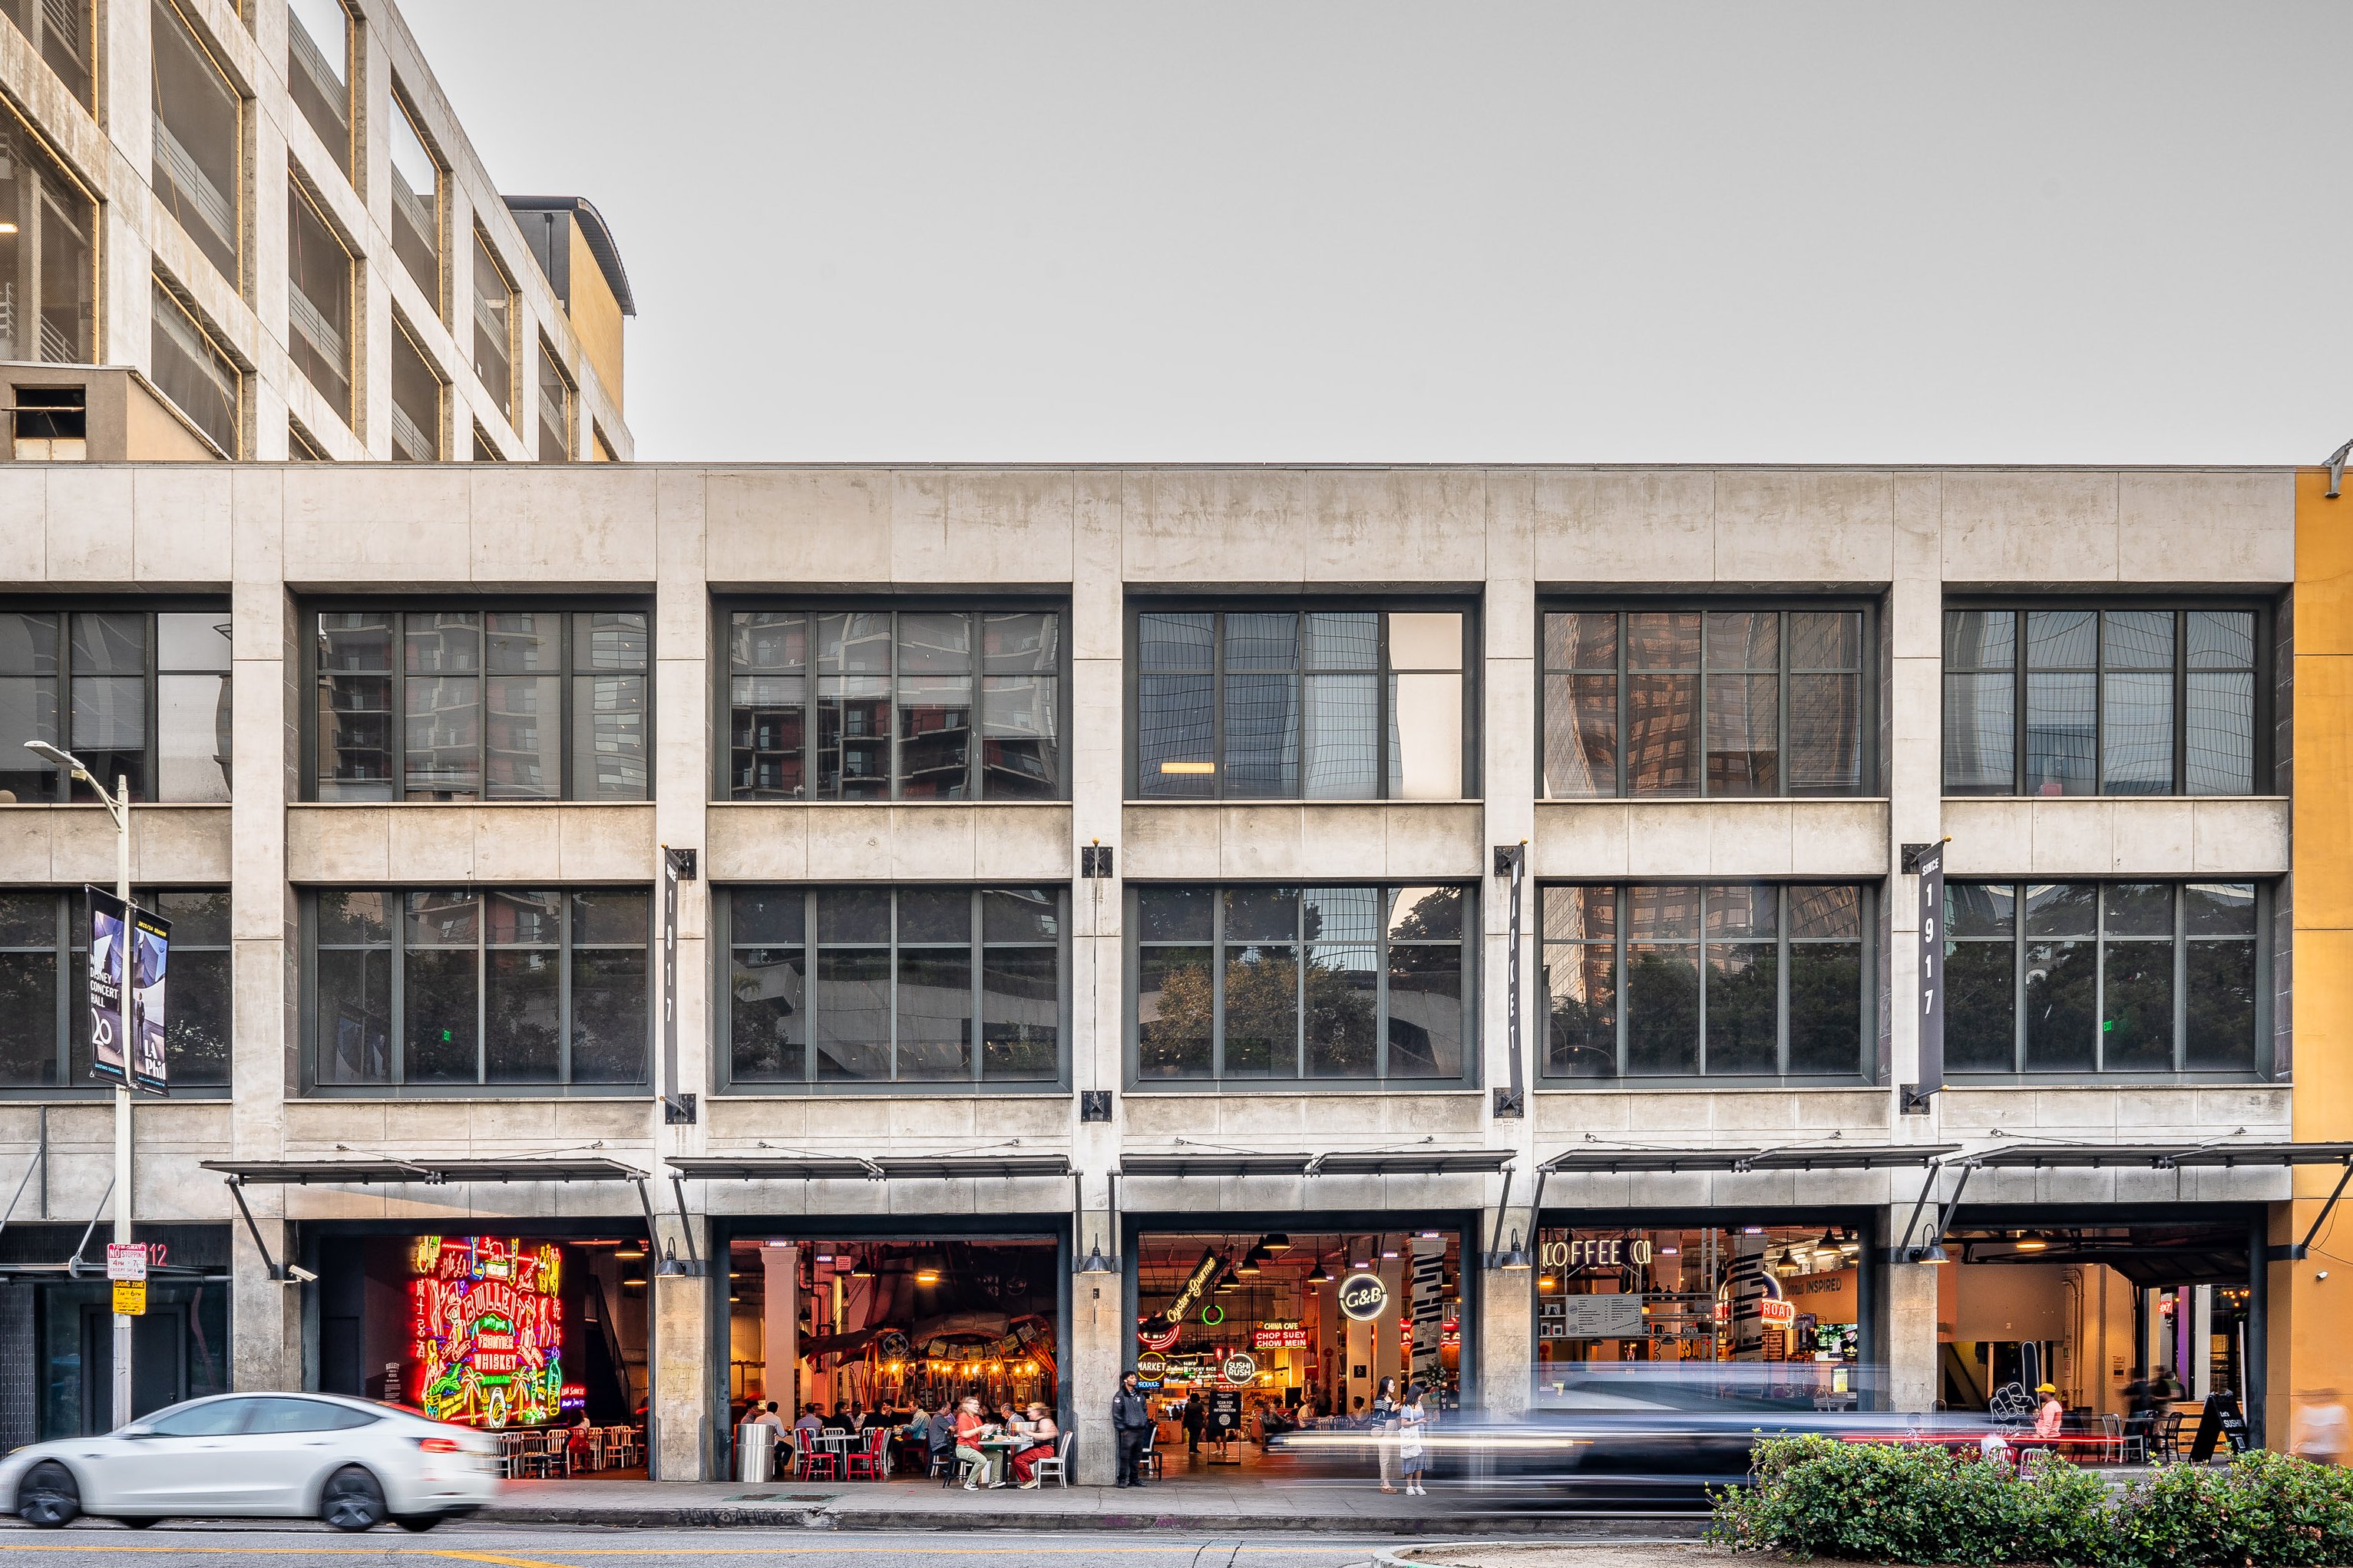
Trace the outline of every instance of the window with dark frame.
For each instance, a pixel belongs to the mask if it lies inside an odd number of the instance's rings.
[[[1706,606],[1556,608],[1543,615],[1544,672],[1539,692],[1545,798],[1830,797],[1862,795],[1870,783],[1866,612],[1861,606]]]
[[[648,799],[650,700],[647,615],[635,609],[520,605],[480,608],[395,606],[317,610],[313,623],[316,698],[311,741],[313,789],[320,801],[637,800]]]
[[[1471,933],[1475,930],[1474,893],[1464,887],[1424,884],[1319,887],[1134,886],[1130,889],[1131,1068],[1137,1082],[1288,1080],[1406,1082],[1467,1081],[1477,1070]]]
[[[118,777],[127,778],[132,801],[182,804],[224,803],[230,799],[232,712],[230,616],[227,607],[159,611],[97,605],[75,610],[0,610],[0,733],[61,746],[85,761],[111,792]],[[92,792],[18,746],[0,756],[0,790],[20,802],[95,801]]]
[[[1847,884],[1550,884],[1540,890],[1544,981],[1549,1014],[1544,1076],[1554,1079],[1865,1077],[1875,1039],[1871,996],[1875,973],[1869,960],[1869,889]]]
[[[737,800],[1058,800],[1069,797],[1062,735],[1067,662],[1060,610],[1007,606],[732,610],[726,618],[726,798]]]
[[[2033,883],[1954,881],[1947,884],[1946,1064],[1951,1072],[2000,1074],[2253,1073],[2263,1064],[2263,890],[2253,881]]]
[[[18,889],[0,891],[0,1090],[84,1090],[96,1095],[111,1092],[108,1082],[92,1079],[87,999],[90,907],[82,889]],[[223,889],[133,889],[133,903],[172,923],[166,1045],[167,1075],[174,1092],[226,1090],[230,1079],[232,986],[228,892]]]
[[[787,1085],[1057,1083],[1064,1074],[1067,891],[1056,888],[802,887],[739,887],[725,891],[726,973],[718,1037],[727,1042],[727,1081],[737,1089]]]
[[[1132,610],[1134,789],[1146,799],[1464,799],[1474,794],[1475,764],[1465,738],[1474,735],[1472,647],[1476,618],[1465,609],[1276,602],[1235,608],[1139,605]]]
[[[322,1089],[539,1085],[628,1088],[649,1082],[654,1011],[652,894],[644,887],[527,889],[480,888],[320,890],[307,899],[311,1081]]]
[[[2268,760],[2263,745],[2264,617],[2253,606],[1948,607],[1944,619],[1943,777],[1947,795],[2246,795],[2268,785]]]

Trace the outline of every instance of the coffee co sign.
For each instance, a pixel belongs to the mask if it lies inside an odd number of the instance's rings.
[[[1338,1287],[1337,1300],[1342,1313],[1352,1321],[1364,1321],[1382,1317],[1388,1307],[1389,1294],[1388,1288],[1378,1275],[1364,1271],[1345,1278]]]
[[[1647,1237],[1586,1237],[1545,1243],[1541,1249],[1540,1266],[1546,1268],[1609,1268],[1646,1265],[1652,1260],[1652,1244]]]

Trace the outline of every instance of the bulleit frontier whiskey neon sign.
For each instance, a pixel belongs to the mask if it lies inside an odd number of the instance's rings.
[[[558,1294],[560,1263],[557,1247],[500,1237],[418,1237],[412,1250],[412,1391],[417,1405],[430,1418],[493,1428],[549,1424],[561,1418],[563,1318]]]

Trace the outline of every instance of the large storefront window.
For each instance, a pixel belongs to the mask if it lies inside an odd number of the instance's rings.
[[[317,1241],[319,1387],[325,1392],[384,1400],[449,1422],[517,1434],[554,1427],[573,1428],[571,1466],[559,1460],[550,1474],[642,1470],[644,1413],[649,1390],[648,1279],[653,1262],[639,1232],[555,1237],[517,1233],[327,1235]]]
[[[2084,1215],[1993,1216],[1980,1209],[1974,1219],[1947,1231],[1938,1279],[1939,1399],[1947,1409],[1989,1413],[2002,1425],[2031,1422],[2038,1385],[2053,1384],[2068,1411],[2062,1445],[2073,1458],[2101,1458],[2111,1424],[2146,1443],[2150,1458],[2183,1457],[2191,1450],[2210,1399],[2234,1414],[2261,1421],[2261,1331],[2253,1279],[2266,1267],[2258,1255],[2252,1263],[2250,1215],[2210,1210],[2172,1219],[2080,1223]]]
[[[1543,962],[1551,1017],[1544,1073],[1550,1078],[1862,1076],[1873,1041],[1867,889],[1844,885],[1731,883],[1715,884],[1555,885],[1542,889]]]
[[[736,1237],[729,1247],[730,1430],[773,1400],[790,1426],[795,1411],[817,1405],[827,1425],[848,1430],[892,1429],[883,1445],[884,1473],[920,1479],[929,1472],[927,1446],[902,1431],[917,1412],[932,1413],[967,1395],[979,1398],[994,1420],[1004,1407],[1042,1404],[1067,1427],[1073,1415],[1063,1402],[1060,1241],[1035,1237],[957,1237],[928,1238]]]
[[[1947,1063],[1953,1071],[1997,1073],[2250,1073],[2261,1065],[2264,989],[2262,889],[2253,882],[1953,883],[1947,889]]]
[[[1289,1079],[1460,1080],[1475,1068],[1468,940],[1475,923],[1471,889],[1442,886],[1242,887],[1143,887],[1133,888],[1133,1071],[1138,1080]]]
[[[1539,1398],[1574,1401],[1588,1382],[1591,1363],[1748,1363],[1760,1370],[1737,1375],[1745,1394],[1805,1398],[1858,1408],[1863,1348],[1862,1236],[1854,1226],[1832,1222],[1820,1225],[1643,1226],[1543,1229],[1540,1234],[1536,1282],[1537,1390]]]
[[[1461,1346],[1463,1233],[1453,1226],[1386,1231],[1144,1232],[1135,1240],[1137,1332],[1130,1361],[1153,1402],[1166,1474],[1219,1475],[1207,1466],[1238,1463],[1253,1471],[1281,1471],[1303,1462],[1297,1454],[1263,1448],[1264,1438],[1297,1429],[1346,1431],[1362,1423],[1384,1380],[1425,1387],[1425,1406],[1435,1415],[1460,1405],[1465,1373]]]

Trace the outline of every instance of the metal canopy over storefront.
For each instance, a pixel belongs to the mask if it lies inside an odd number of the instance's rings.
[[[915,1181],[996,1178],[1063,1178],[1072,1173],[1069,1157],[1059,1153],[1012,1153],[866,1158],[855,1156],[672,1156],[664,1162],[682,1177],[698,1180],[788,1181],[836,1180]]]
[[[1511,1150],[1407,1151],[1356,1151],[1268,1154],[1209,1151],[1124,1154],[1116,1173],[1129,1177],[1212,1177],[1262,1176],[1493,1174],[1510,1169],[1515,1157]]]
[[[1539,1173],[1741,1173],[1761,1171],[1894,1168],[1924,1165],[1958,1152],[1960,1145],[1858,1145],[1826,1143],[1738,1149],[1574,1149],[1539,1164]]]
[[[234,1187],[246,1185],[505,1183],[542,1181],[643,1181],[649,1173],[607,1158],[483,1160],[420,1158],[302,1162],[201,1162],[202,1168],[221,1173]]]
[[[322,1161],[201,1161],[201,1168],[221,1173],[271,1279],[282,1283],[310,1276],[280,1265],[264,1241],[242,1191],[248,1185],[373,1184],[461,1184],[473,1183],[556,1182],[627,1182],[635,1184],[645,1211],[649,1242],[658,1232],[646,1184],[649,1173],[604,1156],[572,1158],[522,1157],[510,1160],[386,1157]],[[691,1258],[694,1250],[691,1226],[686,1232]],[[700,1258],[694,1258],[691,1272],[701,1273]]]

